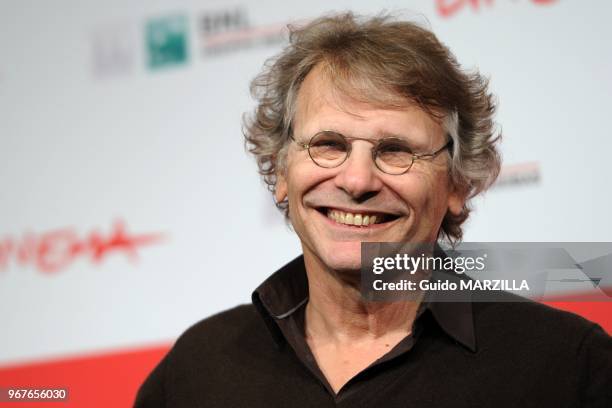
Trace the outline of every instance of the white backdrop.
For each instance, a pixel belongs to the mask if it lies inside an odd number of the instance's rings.
[[[351,9],[365,14],[398,9],[407,18],[428,24],[453,51],[465,67],[476,67],[491,78],[491,85],[499,100],[498,121],[505,135],[502,150],[508,170],[504,183],[476,202],[477,209],[467,226],[466,241],[612,241],[610,177],[612,68],[611,24],[612,3],[604,1],[471,0],[337,1],[190,1],[48,1],[0,1],[0,244],[0,365],[24,361],[171,341],[196,320],[250,299],[250,292],[268,275],[300,252],[298,240],[287,228],[257,174],[253,160],[244,152],[241,131],[241,114],[254,108],[247,87],[266,59],[279,51],[278,27],[292,21],[310,19],[326,11]],[[148,65],[147,28],[161,21],[186,42],[186,60],[155,68]],[[444,7],[456,10],[446,17],[441,11]],[[123,223],[124,233],[117,232],[116,222]]]

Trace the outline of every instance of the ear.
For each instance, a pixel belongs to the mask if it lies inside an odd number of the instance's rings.
[[[283,201],[287,198],[288,189],[287,187],[287,183],[285,178],[282,174],[278,173],[276,178],[276,182],[274,196],[277,203],[279,203]]]
[[[452,214],[456,216],[460,215],[462,213],[465,202],[467,197],[466,194],[456,190],[449,193],[448,200],[448,211]]]

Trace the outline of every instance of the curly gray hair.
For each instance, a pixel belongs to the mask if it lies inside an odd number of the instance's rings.
[[[442,223],[440,235],[452,242],[461,240],[463,233],[461,226],[468,217],[471,210],[469,200],[487,189],[499,175],[501,159],[495,145],[502,135],[496,134],[493,118],[496,103],[488,90],[488,80],[476,72],[464,72],[449,49],[438,40],[432,32],[412,22],[400,21],[388,15],[365,18],[349,13],[320,17],[300,28],[289,26],[289,44],[280,54],[267,61],[263,70],[251,83],[251,93],[258,103],[253,114],[244,118],[245,147],[255,156],[260,173],[269,189],[274,193],[278,174],[285,171],[285,161],[291,133],[297,97],[302,81],[315,66],[321,63],[336,89],[353,98],[383,107],[402,107],[409,103],[415,103],[442,122],[453,142],[449,173],[453,186],[467,197],[461,214],[455,215],[448,212]],[[276,203],[287,217],[287,201]]]

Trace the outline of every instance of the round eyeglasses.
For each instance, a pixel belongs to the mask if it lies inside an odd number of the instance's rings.
[[[399,138],[392,137],[375,140],[353,137],[346,137],[339,133],[332,131],[321,131],[314,135],[308,143],[298,142],[291,134],[290,138],[303,148],[308,150],[309,156],[316,165],[325,168],[334,168],[343,164],[350,155],[352,148],[351,140],[364,140],[375,145],[371,151],[373,160],[377,168],[386,174],[395,175],[401,175],[409,171],[415,161],[427,158],[433,158],[453,144],[451,139],[438,150],[427,154],[420,154],[414,153],[406,141]]]

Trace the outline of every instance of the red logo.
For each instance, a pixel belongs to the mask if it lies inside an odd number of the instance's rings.
[[[466,6],[471,6],[472,10],[479,11],[482,5],[491,6],[495,5],[495,0],[436,0],[436,7],[439,14],[443,17],[451,17]],[[559,0],[530,0],[530,2],[539,5],[549,5],[557,2]]]
[[[88,257],[94,265],[101,263],[106,255],[113,252],[122,252],[132,262],[136,261],[138,257],[137,251],[141,246],[159,242],[164,236],[158,233],[134,235],[127,232],[124,221],[116,220],[109,234],[105,235],[95,230],[85,237],[80,237],[74,228],[62,228],[38,235],[26,233],[20,241],[8,236],[0,241],[0,270],[5,270],[11,257],[20,265],[32,264],[40,271],[44,273],[53,273],[65,268],[78,257]]]

